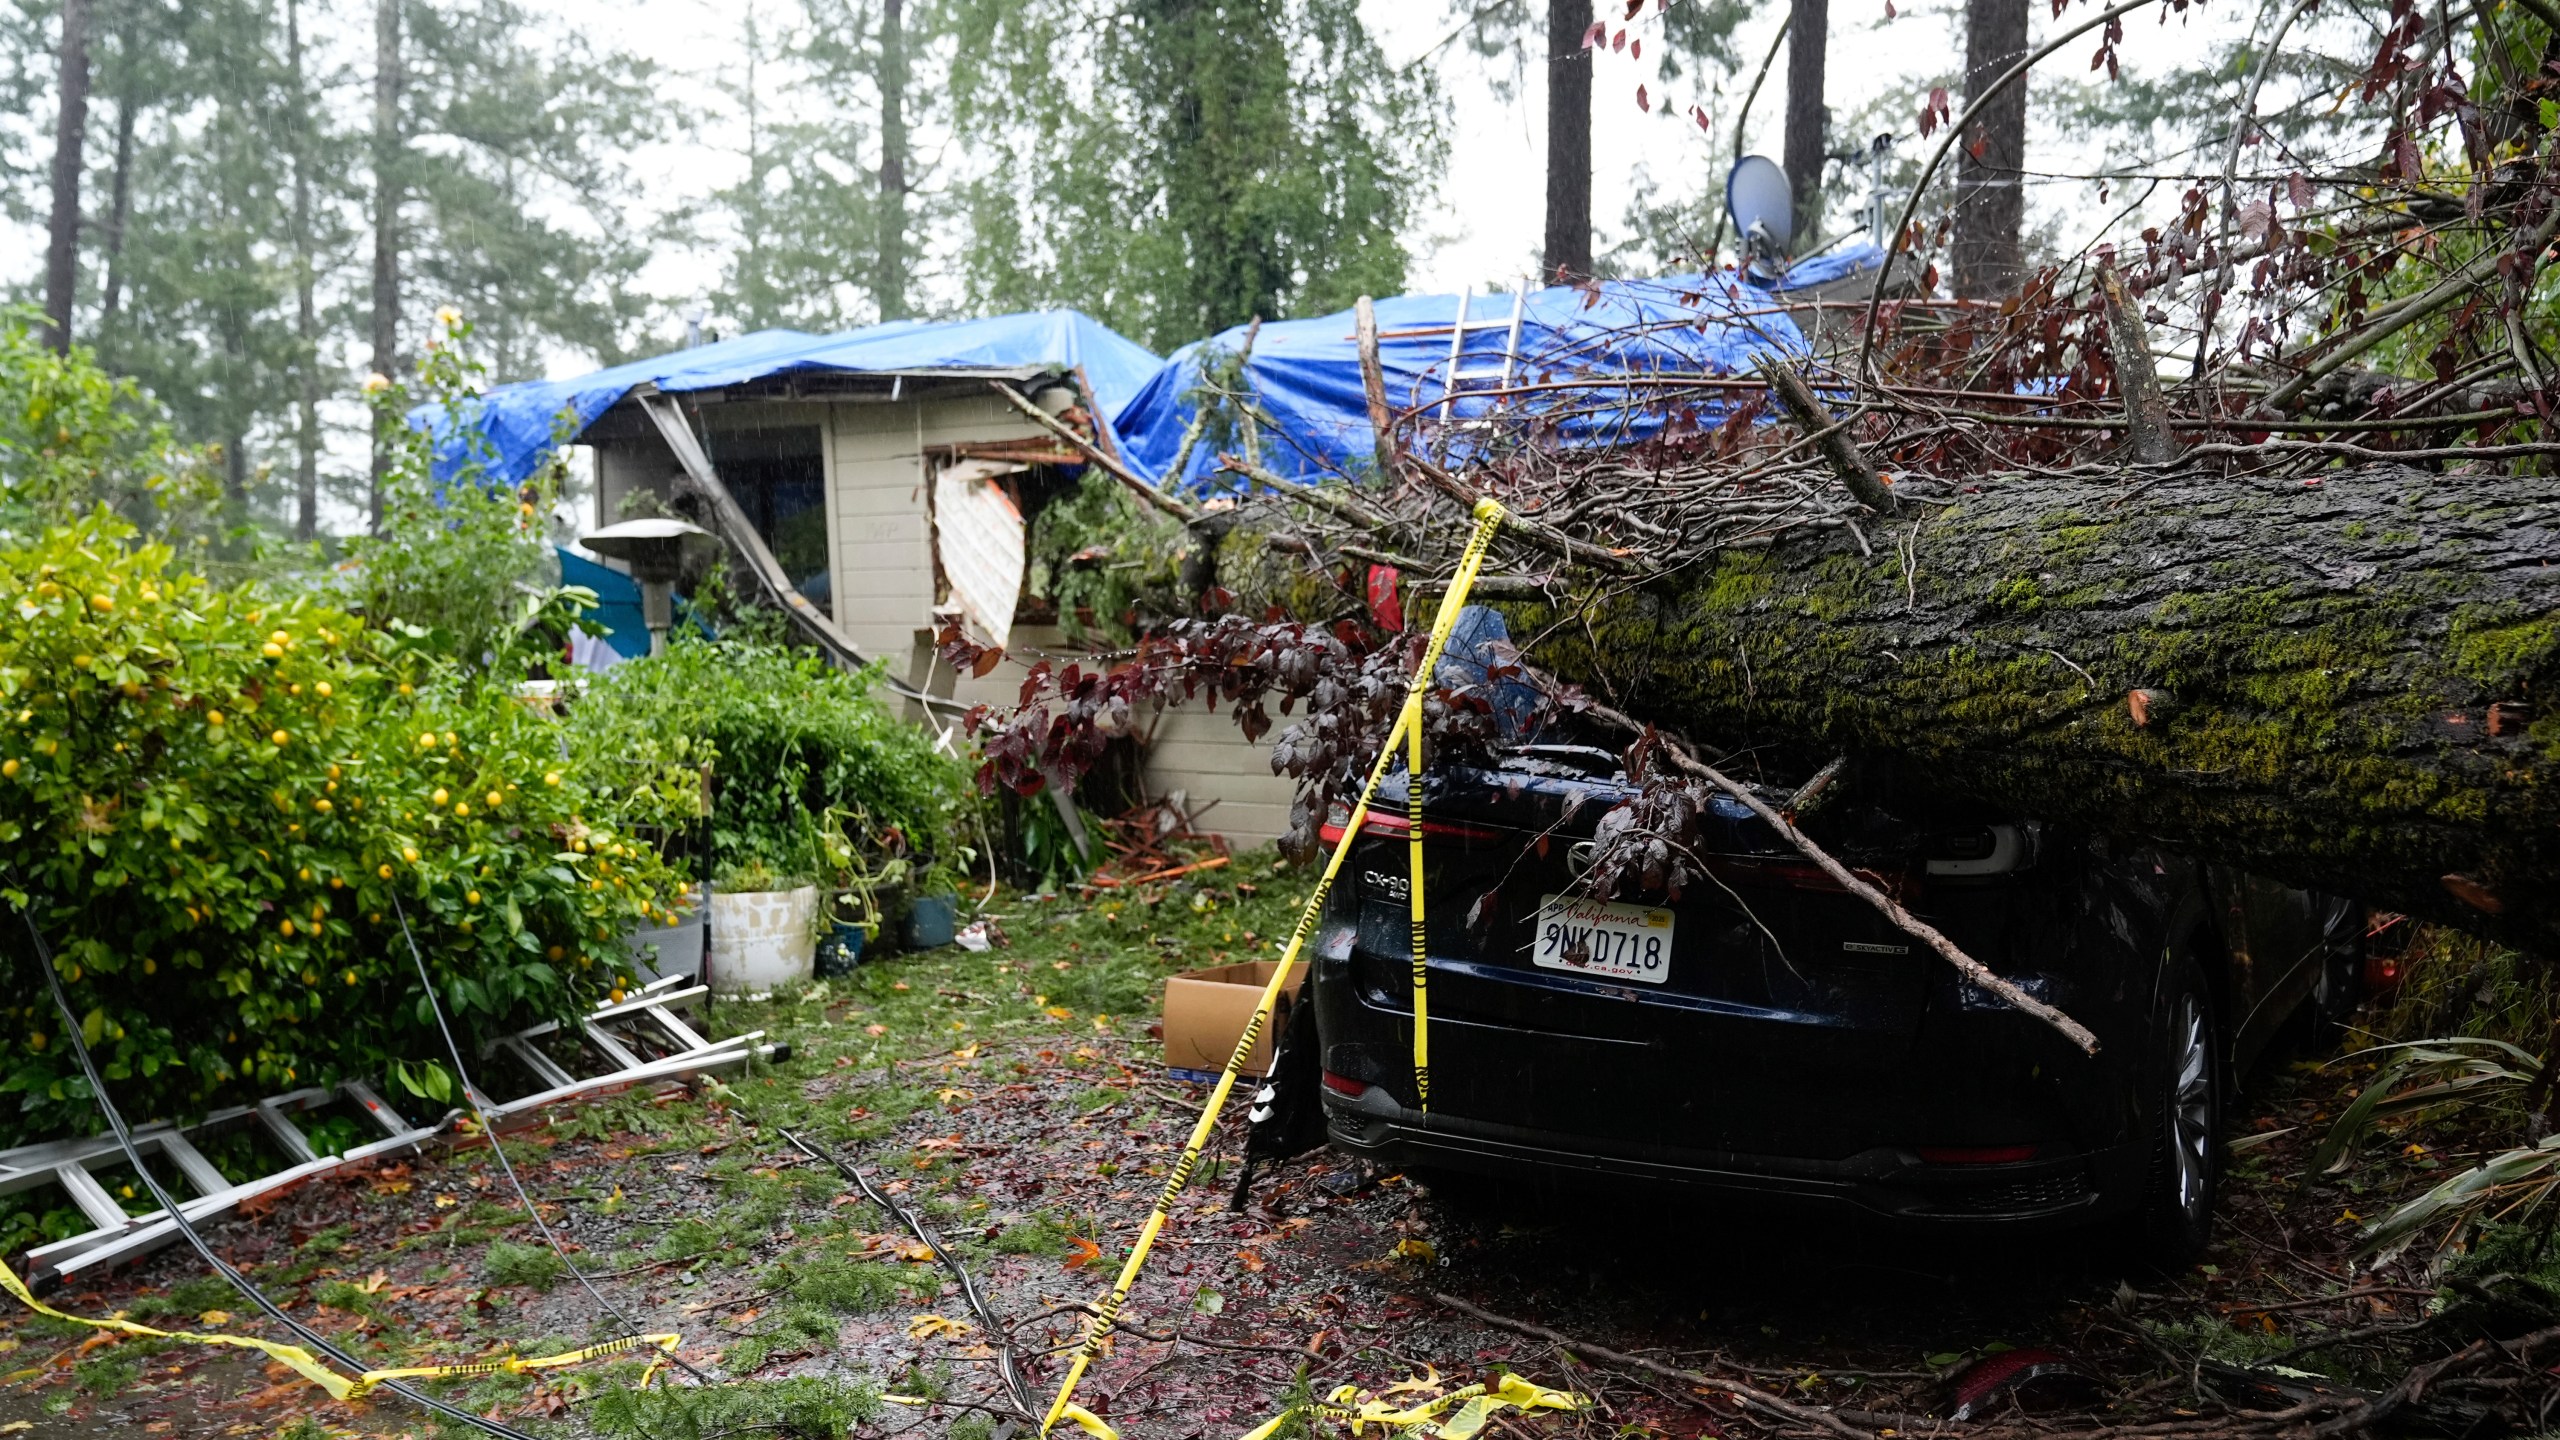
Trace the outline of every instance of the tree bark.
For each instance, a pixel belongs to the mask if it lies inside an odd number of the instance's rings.
[[[120,312],[123,284],[123,253],[130,213],[132,156],[136,125],[136,55],[130,26],[122,34],[118,52],[120,78],[116,100],[117,110],[110,188],[110,209],[104,237],[103,288],[98,327],[103,339],[111,329]]]
[[[1957,193],[1951,252],[1954,291],[1959,298],[1989,299],[2015,292],[2022,280],[2023,171],[2027,88],[2022,82],[1992,96],[1958,146]],[[1968,0],[1964,114],[1972,117],[1974,99],[2023,55],[2028,49],[2029,0]]]
[[[878,71],[881,112],[881,155],[874,295],[882,322],[908,318],[906,237],[908,184],[906,173],[908,138],[904,107],[909,80],[901,0],[882,0]]]
[[[320,436],[317,412],[320,393],[312,211],[310,138],[314,116],[299,25],[299,0],[286,0],[289,73],[292,176],[292,213],[297,313],[295,370],[298,378],[295,538],[306,543],[316,536],[318,490],[317,473]]]
[[[1828,112],[1825,100],[1828,0],[1793,0],[1789,8],[1787,90],[1782,143],[1782,166],[1789,180],[1795,203],[1795,235],[1798,245],[1811,238],[1820,220],[1821,186],[1825,162]]]
[[[2156,843],[2560,955],[2560,566],[2560,501],[2544,478],[2429,473],[2386,465],[2301,478],[2182,476],[2125,484],[2035,479],[1917,506],[1903,494],[1908,521],[1867,521],[1875,554],[1863,558],[1838,531],[1799,531],[1766,549],[1729,552],[1663,586],[1616,592],[1573,624],[1515,624],[1515,633],[1547,635],[1531,659],[1695,740],[1807,773],[1842,752],[1859,757],[1862,775],[1923,814],[1934,799],[1967,796],[2054,824]]]
[[[72,317],[76,293],[78,244],[81,226],[80,201],[90,70],[88,50],[89,0],[63,0],[59,49],[57,125],[52,169],[46,276],[46,314],[50,329],[49,343],[56,352],[67,352],[72,342]]]
[[[375,374],[396,378],[399,307],[399,212],[402,192],[404,139],[399,118],[402,77],[400,0],[376,0],[372,154],[374,187],[371,298],[371,362]],[[371,529],[379,533],[384,513],[383,483],[391,456],[387,426],[397,421],[377,412],[370,463],[369,508]]]
[[[1592,20],[1591,0],[1548,0],[1547,51],[1548,56],[1547,179],[1543,267],[1547,281],[1584,279],[1592,274],[1591,147],[1593,58],[1582,39]]]

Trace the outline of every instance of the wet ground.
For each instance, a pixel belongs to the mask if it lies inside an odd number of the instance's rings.
[[[644,1361],[627,1356],[548,1373],[433,1382],[451,1402],[539,1435],[985,1434],[1004,1407],[995,1346],[1010,1342],[1045,1394],[1155,1197],[1207,1089],[1166,1076],[1148,1030],[1152,986],[1169,970],[1259,955],[1286,925],[1285,900],[1228,877],[1092,904],[1014,904],[1005,948],[890,959],[785,1003],[720,1006],[714,1028],[764,1027],[795,1041],[795,1057],[694,1095],[676,1091],[568,1111],[508,1142],[520,1174],[566,1246],[622,1319],[563,1276],[483,1144],[315,1183],[209,1234],[280,1303],[379,1366],[552,1353],[637,1329],[680,1331],[686,1366],[638,1392]],[[1079,1398],[1131,1440],[1241,1435],[1298,1397],[1349,1385],[1406,1403],[1500,1367],[1597,1397],[1585,1413],[1499,1419],[1504,1433],[1691,1436],[1802,1428],[1878,1433],[1944,1411],[1948,1375],[2019,1347],[2049,1347],[2087,1374],[2074,1423],[2209,1420],[2221,1410],[2192,1360],[2270,1354],[2416,1314],[2428,1293],[2345,1271],[2357,1207],[2429,1178],[2424,1154],[2362,1174],[2366,1197],[2298,1181],[2302,1139],[2358,1078],[2279,1065],[2260,1077],[2240,1133],[2280,1134],[2241,1157],[2216,1252],[2190,1274],[2127,1284],[2104,1246],[2082,1238],[1923,1243],[1797,1216],[1705,1207],[1677,1195],[1511,1195],[1489,1182],[1442,1188],[1320,1155],[1278,1171],[1243,1214],[1226,1209],[1241,1118],[1231,1114]],[[9,1327],[0,1436],[442,1434],[394,1396],[341,1406],[282,1369],[228,1352],[112,1338],[23,1315]],[[50,1298],[69,1313],[270,1334],[182,1248]],[[942,1267],[891,1219],[781,1137],[799,1128],[929,1215],[983,1286],[1003,1333],[990,1333]],[[2352,1342],[2321,1355],[2342,1378],[2390,1364]],[[1602,1350],[1629,1353],[1691,1376],[1587,1363]],[[1790,1421],[1785,1405],[1836,1407],[1839,1421]],[[1736,1385],[1771,1402],[1737,1406]]]

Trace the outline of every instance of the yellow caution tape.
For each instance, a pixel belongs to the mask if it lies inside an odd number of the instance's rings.
[[[249,1336],[162,1330],[119,1318],[99,1320],[69,1314],[40,1302],[11,1268],[0,1262],[0,1287],[31,1310],[58,1320],[139,1337],[256,1350],[283,1364],[340,1401],[360,1400],[384,1381],[411,1378],[440,1378],[523,1372],[571,1365],[652,1345],[660,1352],[640,1381],[644,1389],[680,1343],[680,1335],[670,1333],[627,1337],[559,1355],[525,1358],[509,1356],[467,1364],[374,1370],[350,1380],[301,1347]]]
[[[1294,1417],[1308,1415],[1348,1424],[1355,1437],[1371,1424],[1392,1431],[1419,1431],[1455,1407],[1458,1413],[1429,1432],[1439,1440],[1472,1440],[1501,1409],[1577,1411],[1589,1403],[1576,1393],[1547,1389],[1516,1375],[1505,1374],[1495,1385],[1475,1384],[1405,1409],[1378,1398],[1359,1403],[1357,1387],[1345,1386],[1335,1390],[1326,1402],[1310,1402],[1285,1410],[1246,1435],[1241,1440],[1266,1440]]]
[[[1399,725],[1408,746],[1408,791],[1410,956],[1413,1015],[1413,1070],[1419,1110],[1430,1109],[1427,950],[1424,855],[1424,700],[1435,668],[1505,513],[1498,503],[1486,498],[1476,505],[1477,527],[1461,557],[1448,592],[1434,622],[1423,663],[1410,679]]]
[[[1251,1054],[1358,835],[1399,741],[1422,721],[1421,696],[1482,563],[1483,556],[1506,513],[1497,501],[1482,499],[1474,507],[1478,524],[1442,604],[1402,711],[1373,764],[1339,838],[1253,1011],[1150,1215],[1138,1235],[1109,1293],[1088,1317],[1084,1336],[1040,1429],[1044,1437],[1063,1419],[1072,1419],[1097,1440],[1116,1440],[1107,1424],[1072,1405],[1073,1393],[1111,1331],[1155,1242],[1169,1218],[1170,1209],[1189,1182],[1247,1057]],[[1417,1023],[1417,1050],[1422,1047],[1422,1027]],[[1417,990],[1417,1021],[1422,1000]]]

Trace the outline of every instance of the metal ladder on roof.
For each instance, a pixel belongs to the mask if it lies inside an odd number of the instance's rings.
[[[1476,296],[1471,286],[1461,288],[1451,329],[1451,342],[1444,374],[1444,393],[1439,405],[1439,420],[1444,429],[1449,425],[1456,402],[1470,385],[1491,380],[1496,393],[1495,406],[1502,404],[1498,392],[1508,389],[1518,371],[1518,351],[1529,285],[1525,279],[1514,287],[1508,317],[1474,316],[1471,305]],[[1471,332],[1498,328],[1506,332],[1499,364],[1464,369],[1466,341]],[[1482,298],[1497,299],[1499,295],[1489,294]]]
[[[328,1087],[308,1087],[217,1111],[185,1127],[158,1122],[133,1128],[134,1146],[147,1159],[166,1160],[196,1195],[178,1206],[191,1225],[228,1213],[242,1205],[363,1161],[416,1152],[466,1114],[457,1108],[432,1125],[414,1125],[361,1080]],[[472,1097],[499,1128],[544,1107],[741,1064],[751,1056],[787,1059],[787,1045],[760,1044],[764,1031],[708,1041],[674,1010],[708,996],[708,988],[681,974],[655,980],[621,1002],[602,1004],[568,1028],[551,1021],[503,1036],[483,1047],[483,1057],[502,1052],[532,1075],[541,1089],[501,1103],[474,1089]],[[40,1288],[147,1254],[178,1239],[178,1228],[163,1210],[130,1216],[96,1175],[128,1164],[122,1145],[111,1134],[0,1150],[0,1196],[56,1184],[95,1228],[27,1251],[24,1274]],[[195,1141],[255,1125],[290,1162],[273,1173],[234,1183],[208,1160]],[[385,1137],[323,1156],[295,1118],[342,1100],[362,1110]],[[574,1075],[539,1044],[565,1029],[606,1062],[600,1074]]]

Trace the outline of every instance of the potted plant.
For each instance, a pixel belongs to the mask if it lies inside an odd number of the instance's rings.
[[[814,978],[821,889],[812,881],[782,871],[760,856],[722,868],[715,874],[710,901],[709,983],[719,992],[759,999],[789,985],[805,983]]]

